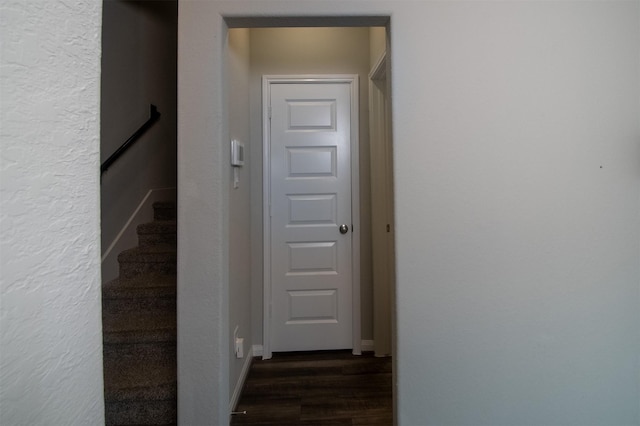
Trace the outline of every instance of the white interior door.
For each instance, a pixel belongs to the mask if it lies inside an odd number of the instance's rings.
[[[269,204],[269,248],[270,300],[266,317],[270,328],[269,349],[265,351],[267,356],[271,351],[297,351],[353,348],[353,245],[351,145],[353,121],[358,119],[352,116],[352,82],[333,82],[325,80],[273,82],[267,85],[268,123],[265,128],[268,132]]]

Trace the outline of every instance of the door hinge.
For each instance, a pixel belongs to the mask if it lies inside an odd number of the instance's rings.
[[[386,232],[390,232],[390,224],[387,224],[386,227]]]
[[[268,118],[271,119],[272,117],[272,108],[270,105],[268,108]]]

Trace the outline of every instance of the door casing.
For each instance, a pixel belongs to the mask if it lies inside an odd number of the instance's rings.
[[[377,189],[371,193],[372,246],[373,288],[374,297],[373,314],[374,352],[376,356],[390,356],[393,351],[394,331],[393,322],[395,301],[395,256],[394,239],[395,231],[394,214],[392,143],[390,124],[391,124],[388,83],[387,78],[387,55],[384,51],[373,67],[369,75],[369,99],[370,127],[369,140],[371,172],[371,187]]]
[[[352,331],[353,346],[352,353],[356,355],[361,355],[361,311],[360,288],[360,214],[359,181],[359,90],[359,79],[357,74],[329,74],[327,75],[265,75],[262,79],[262,93],[263,103],[262,107],[263,127],[263,302],[263,359],[270,359],[272,355],[271,348],[271,314],[272,298],[271,265],[270,257],[271,253],[270,204],[271,197],[270,190],[270,122],[269,118],[270,96],[270,88],[272,84],[304,83],[308,82],[323,83],[345,83],[350,85],[352,122],[350,139],[351,157],[351,200],[352,222]]]

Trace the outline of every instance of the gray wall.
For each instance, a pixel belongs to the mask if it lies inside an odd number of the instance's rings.
[[[229,34],[228,74],[230,83],[229,110],[229,119],[230,139],[237,139],[245,144],[245,165],[237,170],[239,181],[238,187],[234,188],[234,171],[231,167],[228,174],[230,227],[229,250],[229,333],[230,375],[229,379],[231,395],[240,391],[242,369],[251,357],[252,340],[251,317],[251,221],[250,217],[251,207],[251,184],[253,157],[249,151],[250,141],[249,110],[249,57],[250,39],[248,29],[232,29]],[[244,358],[237,359],[234,352],[233,332],[238,326],[238,337],[244,338]],[[257,162],[261,161],[258,155]]]
[[[598,425],[639,424],[639,372],[640,192],[640,61],[639,2],[495,2],[417,3],[396,11],[392,25],[395,184],[396,188],[399,416],[401,424],[499,425],[528,424]]]
[[[304,2],[238,1],[180,2],[179,253],[179,415],[182,423],[225,423],[228,398],[228,213],[228,123],[225,117],[226,79],[220,66],[225,57],[225,16],[264,16],[391,15],[392,76],[397,267],[397,409],[400,425],[519,424],[639,424],[640,287],[640,180],[640,50],[639,3],[634,1],[593,2],[428,2],[308,0]]]
[[[103,4],[103,19],[101,95],[101,162],[105,160],[149,118],[149,104],[155,104],[162,115],[159,121],[140,138],[135,145],[102,176],[101,196],[102,252],[107,249],[149,190],[176,186],[177,32],[177,1],[139,1],[105,0]]]
[[[381,56],[386,50],[386,27],[371,27],[369,30],[370,40],[370,44],[369,48],[370,52],[369,56],[369,60],[370,70],[374,67]]]
[[[359,74],[359,85],[360,189],[361,266],[361,295],[362,339],[372,340],[372,302],[370,210],[371,206],[369,165],[368,86],[369,60],[369,27],[357,28],[264,28],[251,30],[251,157],[262,160],[262,76],[281,74]],[[252,170],[252,244],[253,266],[253,323],[254,343],[262,344],[263,321],[262,228],[262,162],[254,162]]]

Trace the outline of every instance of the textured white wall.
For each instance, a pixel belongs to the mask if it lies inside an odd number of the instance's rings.
[[[103,399],[99,229],[99,103],[101,3],[91,0],[72,2],[7,0],[0,3],[1,94],[0,243],[0,423],[4,425],[76,425],[99,424],[104,421]]]
[[[640,5],[637,1],[541,2],[267,1],[183,2],[181,7],[180,148],[180,222],[183,246],[179,258],[180,295],[194,307],[179,313],[179,329],[190,337],[180,341],[183,398],[179,410],[183,423],[212,423],[225,394],[210,383],[227,375],[227,260],[226,172],[218,156],[227,142],[221,40],[226,29],[221,16],[391,15],[391,30],[397,249],[397,320],[398,412],[400,425],[519,424],[640,424],[639,356],[640,210],[640,103]],[[186,399],[187,395],[210,404],[201,409]]]

